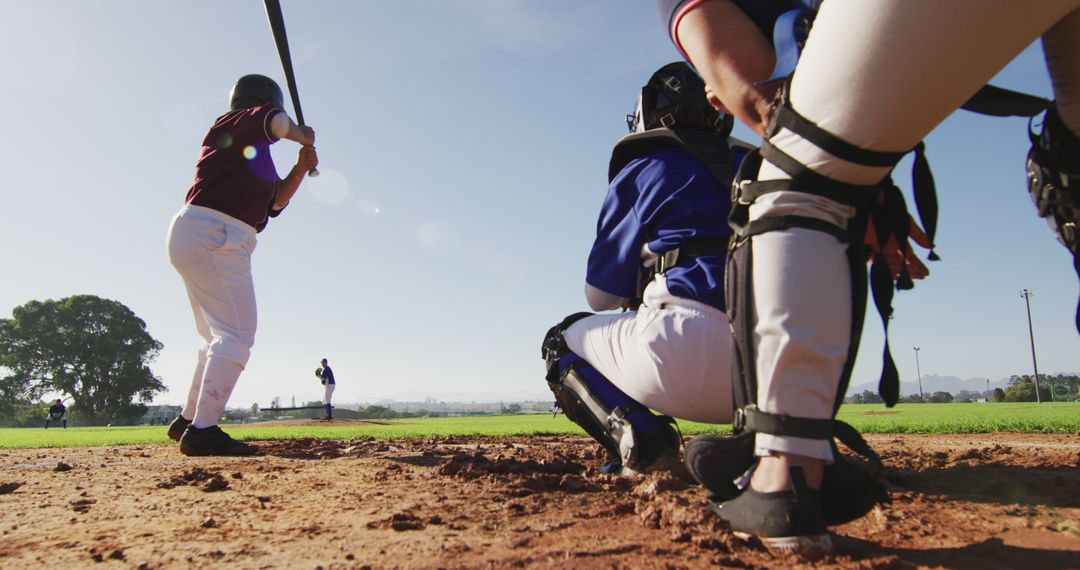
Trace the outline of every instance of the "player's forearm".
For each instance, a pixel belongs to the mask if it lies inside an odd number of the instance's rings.
[[[305,145],[310,145],[314,144],[314,131],[309,127],[297,125],[285,112],[278,112],[271,120],[271,131],[274,136],[280,139],[287,139]]]
[[[778,84],[760,85],[755,83],[768,78],[775,64],[775,54],[770,42],[739,7],[728,1],[704,2],[681,19],[676,30],[678,44],[683,49],[714,95],[730,113],[760,134],[764,133],[768,121],[769,107]]]
[[[275,209],[279,210],[285,208],[298,189],[303,179],[306,172],[300,165],[294,165],[289,174],[284,178],[279,187],[275,202]]]

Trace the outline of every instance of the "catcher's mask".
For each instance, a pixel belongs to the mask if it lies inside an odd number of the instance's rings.
[[[684,62],[675,62],[664,66],[654,73],[639,94],[635,113],[626,117],[630,132],[642,132],[657,128],[690,129],[716,133],[726,137],[733,129],[733,116],[717,111],[706,101],[704,81]]]
[[[259,74],[249,74],[238,79],[230,93],[230,110],[237,110],[252,107],[257,107],[269,103],[275,108],[284,110],[284,102],[282,90],[273,79]]]

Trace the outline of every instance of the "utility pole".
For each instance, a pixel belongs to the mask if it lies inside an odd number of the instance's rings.
[[[1039,392],[1039,384],[1037,364],[1032,325],[1030,310],[1030,299],[1032,292],[1027,289],[1023,289],[1021,293],[1022,298],[1024,298],[1027,311],[1027,316],[1029,328],[1029,335],[1034,373],[1034,384],[1036,399],[1037,403],[1041,403],[1041,398]]]
[[[920,400],[925,401],[921,379],[921,369],[919,365],[919,361],[918,354],[921,347],[913,347],[915,354],[917,366],[918,379],[918,383],[920,396]]]
[[[986,402],[989,403],[990,401],[990,390],[989,386],[990,380],[988,377],[986,380]]]

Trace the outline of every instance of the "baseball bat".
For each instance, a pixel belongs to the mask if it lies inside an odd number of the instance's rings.
[[[296,115],[298,124],[302,126],[305,125],[296,81],[291,60],[291,56],[282,12],[279,0],[263,0],[271,29],[277,48]],[[311,168],[308,173],[309,177],[317,177],[319,173],[316,168]]]

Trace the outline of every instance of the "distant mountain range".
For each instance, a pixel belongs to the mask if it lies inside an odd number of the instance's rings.
[[[953,376],[941,376],[930,374],[922,376],[922,390],[924,394],[928,395],[938,391],[942,391],[955,394],[963,390],[972,391],[981,393],[987,391],[987,378],[974,377],[965,379]],[[848,395],[858,394],[866,390],[876,393],[878,387],[876,381],[849,386]],[[919,381],[915,381],[901,382],[900,391],[901,395],[919,394]],[[1009,377],[995,380],[991,379],[989,383],[989,389],[1008,387]],[[1063,374],[1075,376],[1076,372],[1053,372],[1048,374],[1056,376]],[[1048,373],[1039,372],[1040,379]]]

